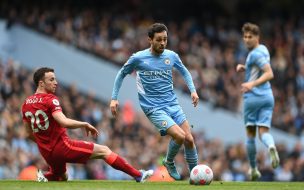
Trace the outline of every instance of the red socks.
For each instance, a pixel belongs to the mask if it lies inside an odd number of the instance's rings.
[[[112,152],[111,154],[104,159],[106,163],[107,163],[112,166],[112,167],[116,169],[124,172],[128,174],[133,177],[139,177],[141,176],[141,172],[136,169],[125,161],[123,158],[116,154],[117,153]]]

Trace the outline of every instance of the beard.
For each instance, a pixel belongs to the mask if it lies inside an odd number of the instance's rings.
[[[165,48],[163,47],[153,47],[153,51],[158,54],[159,54],[163,53]]]

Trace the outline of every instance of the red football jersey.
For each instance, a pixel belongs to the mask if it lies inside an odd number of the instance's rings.
[[[66,128],[60,126],[55,120],[51,114],[58,111],[62,111],[58,98],[54,94],[38,93],[40,94],[35,94],[26,98],[22,106],[22,114],[23,120],[29,123],[32,129],[34,135],[36,139],[36,142],[39,148],[45,151],[51,151],[57,142],[58,138],[61,136],[67,136]]]

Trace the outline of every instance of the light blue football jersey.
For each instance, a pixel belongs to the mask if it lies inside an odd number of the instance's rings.
[[[270,64],[270,56],[267,48],[263,45],[259,45],[259,46],[250,51],[246,59],[245,66],[246,70],[245,71],[245,82],[253,81],[260,77],[263,73],[262,68],[263,68],[265,64]],[[244,97],[257,96],[262,96],[266,95],[273,96],[270,82],[268,81],[256,87],[255,87],[250,91],[246,93],[244,93]]]
[[[182,62],[178,55],[173,51],[165,49],[161,55],[153,55],[149,49],[145,49],[136,53],[132,55],[120,70],[117,75],[114,84],[112,95],[112,99],[116,100],[123,80],[126,75],[136,71],[136,76],[137,88],[140,106],[146,114],[153,112],[155,109],[167,106],[179,104],[176,95],[173,90],[173,82],[172,73],[173,67],[179,71],[183,77],[191,93],[196,91],[191,75]]]

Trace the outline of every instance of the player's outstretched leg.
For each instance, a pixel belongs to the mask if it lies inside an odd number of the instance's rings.
[[[136,182],[144,183],[147,179],[153,175],[154,171],[152,170],[146,170],[148,171],[142,170],[138,170],[141,172],[141,176],[139,177],[137,177],[135,178]]]
[[[121,157],[115,153],[113,152],[112,152],[104,159],[106,163],[107,163],[111,166],[116,169],[124,172],[128,174],[134,178],[137,182],[141,182],[142,183],[151,176],[154,174],[153,170],[146,170],[148,171],[142,170],[138,170],[128,163]]]
[[[269,149],[269,152],[271,160],[272,166],[274,169],[278,167],[280,162],[279,156],[275,146],[271,146]]]

